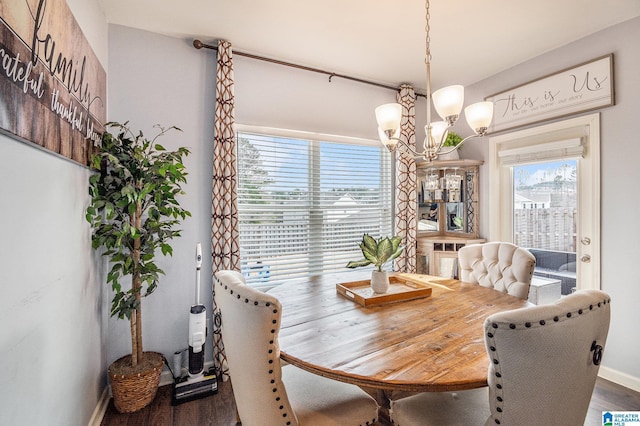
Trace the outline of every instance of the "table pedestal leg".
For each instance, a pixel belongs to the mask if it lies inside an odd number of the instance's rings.
[[[392,423],[390,415],[390,402],[389,393],[383,389],[379,389],[364,387],[360,387],[368,394],[374,398],[378,406],[378,421],[383,425],[391,425]]]

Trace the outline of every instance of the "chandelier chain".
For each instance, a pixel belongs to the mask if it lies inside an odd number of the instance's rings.
[[[425,56],[426,82],[426,87],[427,113],[426,117],[427,121],[426,132],[426,145],[430,145],[432,140],[431,133],[431,75],[430,64],[431,60],[430,43],[430,4],[429,0],[425,0],[425,43],[426,47]]]
[[[425,4],[425,8],[426,12],[425,17],[425,30],[426,36],[425,41],[426,51],[425,62],[429,64],[431,60],[430,43],[430,5],[429,0],[427,0]]]

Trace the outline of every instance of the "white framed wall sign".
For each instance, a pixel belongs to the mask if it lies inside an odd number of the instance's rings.
[[[613,53],[592,60],[524,84],[484,98],[494,103],[494,111],[493,122],[489,129],[492,133],[542,121],[614,105],[613,60]]]

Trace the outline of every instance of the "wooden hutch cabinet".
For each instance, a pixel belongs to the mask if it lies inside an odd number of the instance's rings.
[[[478,179],[479,167],[484,161],[461,159],[459,160],[438,160],[418,166],[418,198],[417,263],[418,273],[447,277],[458,276],[457,263],[458,250],[468,244],[482,243],[487,240],[479,238],[478,211],[479,188]]]

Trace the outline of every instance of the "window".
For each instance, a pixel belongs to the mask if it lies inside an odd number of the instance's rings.
[[[262,132],[239,130],[238,135],[238,195],[241,269],[248,283],[255,286],[274,286],[287,280],[346,270],[345,266],[349,260],[361,259],[362,255],[358,246],[364,232],[376,237],[392,235],[392,192],[391,163],[388,152],[377,142],[324,136],[274,130]]]

